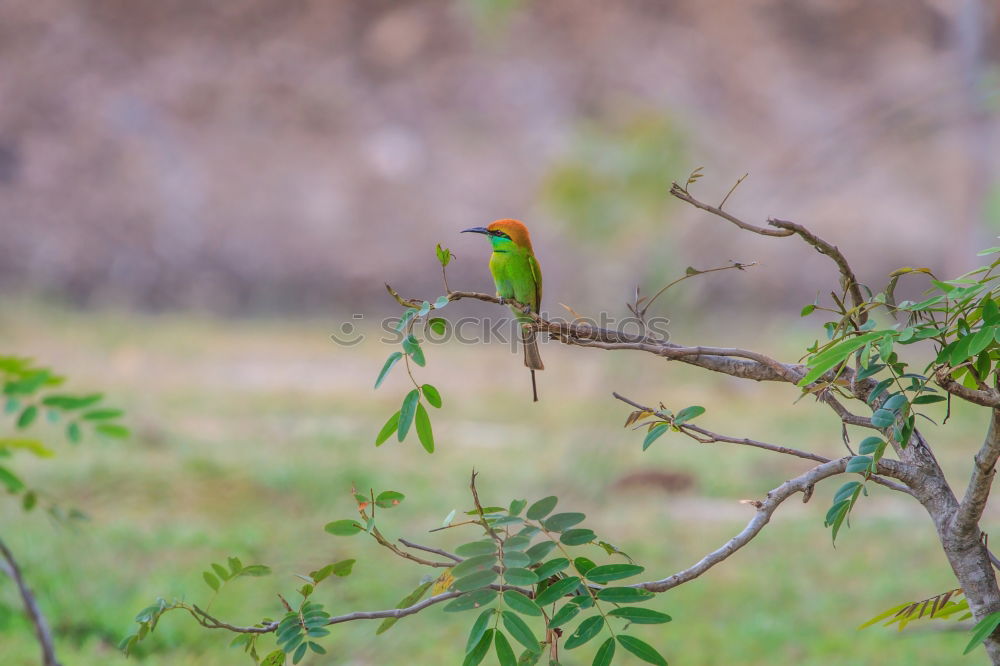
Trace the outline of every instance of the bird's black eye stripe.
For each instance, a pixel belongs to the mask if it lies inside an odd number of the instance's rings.
[[[501,231],[492,231],[491,234],[492,235],[510,240],[510,236],[507,234]]]

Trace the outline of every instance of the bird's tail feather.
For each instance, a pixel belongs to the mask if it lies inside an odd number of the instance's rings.
[[[543,370],[544,366],[539,353],[537,341],[537,331],[531,328],[523,327],[521,330],[521,338],[524,349],[524,362],[525,366],[534,370]]]

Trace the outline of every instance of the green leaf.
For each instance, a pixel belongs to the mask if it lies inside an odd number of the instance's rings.
[[[537,639],[527,624],[517,615],[509,611],[504,610],[502,613],[502,620],[505,627],[512,637],[530,651],[539,651],[540,647]]]
[[[667,666],[667,662],[653,647],[641,640],[633,636],[620,634],[616,637],[619,644],[628,651],[637,657],[648,663],[658,666]]]
[[[399,321],[396,326],[396,331],[401,332],[405,329],[410,321],[416,314],[418,310],[411,308],[405,310]]]
[[[95,427],[95,431],[99,434],[118,439],[124,439],[129,437],[130,433],[129,429],[121,425],[110,423],[101,423]]]
[[[286,658],[286,655],[283,650],[277,649],[268,654],[260,664],[260,666],[284,666]]]
[[[526,517],[532,520],[538,520],[543,518],[549,514],[555,507],[558,501],[557,496],[548,496],[532,504],[527,510]]]
[[[524,551],[531,544],[532,536],[516,534],[505,539],[504,544],[504,549],[511,551]]]
[[[478,646],[487,630],[491,618],[495,609],[487,609],[480,614],[473,625],[466,643],[466,654],[470,653]]]
[[[536,603],[540,606],[544,606],[555,601],[576,589],[580,582],[579,577],[569,577],[557,581],[549,586],[543,591],[536,595]]]
[[[473,557],[479,555],[495,555],[497,548],[497,544],[494,540],[490,539],[466,543],[459,546],[454,550],[456,554],[463,557]]]
[[[78,422],[72,422],[67,425],[66,434],[67,438],[72,443],[77,443],[82,439],[82,434]]]
[[[549,628],[557,628],[567,623],[580,613],[580,606],[576,604],[568,603],[560,608],[550,619],[548,625]]]
[[[498,592],[492,589],[478,589],[468,593],[464,594],[450,602],[442,609],[446,612],[460,612],[473,609],[480,608],[496,600]]]
[[[452,568],[451,573],[456,579],[461,578],[474,573],[491,570],[498,563],[495,554],[489,554],[470,557],[457,564]]]
[[[494,631],[494,643],[497,656],[501,666],[517,666],[517,662],[516,657],[511,647],[509,642],[501,631]]]
[[[600,633],[604,626],[604,617],[600,615],[595,615],[582,621],[575,631],[567,638],[564,644],[565,650],[573,649],[586,643]]]
[[[644,571],[644,567],[638,565],[628,564],[609,564],[595,567],[586,573],[586,578],[596,583],[605,583],[638,575]]]
[[[871,418],[872,425],[881,428],[889,427],[895,422],[896,414],[888,410],[879,408],[881,409],[876,409]]]
[[[428,325],[433,333],[440,336],[444,336],[447,329],[447,323],[445,319],[441,318],[432,318],[428,321]]]
[[[535,570],[535,571],[541,581],[563,570],[568,567],[570,563],[568,559],[560,557],[551,560],[543,564]]]
[[[644,439],[642,449],[647,450],[652,443],[666,432],[668,431],[669,425],[665,423],[661,423],[652,427],[647,433]]]
[[[678,426],[699,416],[706,411],[704,407],[698,406],[690,406],[684,408],[678,412],[674,419],[674,424]]]
[[[231,577],[228,570],[224,567],[214,562],[211,566],[214,571],[219,578],[223,581],[228,581]]]
[[[851,482],[844,483],[836,492],[833,499],[833,504],[836,504],[846,499],[849,499],[862,484],[858,481],[849,481]]]
[[[597,591],[597,598],[603,601],[607,601],[611,603],[620,604],[639,603],[647,601],[653,598],[655,594],[649,591],[643,589],[627,587],[607,587]]]
[[[423,352],[416,338],[411,333],[403,340],[402,345],[404,350],[413,360],[417,365],[423,367],[426,363]]]
[[[432,385],[428,384],[424,384],[421,388],[424,396],[430,405],[436,408],[440,408],[442,405],[442,401],[439,391]]]
[[[620,607],[611,610],[607,614],[614,617],[622,618],[633,624],[660,624],[670,622],[672,618],[667,614],[651,609],[640,607]]]
[[[992,634],[1000,624],[1000,612],[993,612],[983,617],[972,629],[972,637],[970,641],[963,651],[963,655],[970,653],[976,647]]]
[[[516,590],[505,590],[503,593],[503,600],[505,604],[515,611],[528,616],[542,616],[542,610],[535,602]]]
[[[325,525],[324,530],[331,534],[339,536],[349,536],[357,534],[364,530],[357,520],[349,519],[344,519],[331,522]]]
[[[588,558],[581,556],[573,559],[573,565],[576,570],[581,576],[586,577],[589,572],[598,565]]]
[[[442,267],[446,267],[450,262],[453,256],[449,248],[444,248],[439,244],[437,244],[436,249],[436,255]]]
[[[493,642],[493,629],[486,629],[479,641],[472,649],[468,651],[464,660],[462,666],[476,666],[482,662],[489,650]]]
[[[527,549],[525,552],[530,558],[530,565],[541,561],[556,548],[556,543],[549,541],[542,541]]]
[[[870,455],[874,453],[885,445],[885,442],[880,438],[875,436],[871,436],[864,439],[860,444],[858,450],[859,454],[866,455]]]
[[[504,551],[503,558],[505,566],[510,567],[527,567],[530,563],[530,559],[528,555],[524,553],[516,551]]]
[[[301,661],[305,654],[307,650],[307,645],[304,641],[296,649],[292,657],[293,664],[297,664]]]
[[[927,394],[917,396],[913,399],[912,404],[929,404],[947,401],[946,397],[941,395]]]
[[[396,608],[406,608],[413,605],[419,601],[433,584],[433,581],[427,581],[419,585],[406,596],[397,603]],[[382,634],[393,626],[400,618],[386,618],[379,626],[376,631],[376,635]]]
[[[405,397],[400,410],[399,422],[397,428],[397,437],[398,441],[402,442],[408,433],[415,414],[420,395],[418,389],[413,389]]]
[[[374,385],[374,389],[378,389],[392,368],[403,356],[402,352],[397,351],[390,354],[379,374]]]
[[[519,500],[513,500],[510,505],[508,512],[511,516],[516,516],[520,514],[527,504],[527,500],[521,499]]]
[[[216,576],[206,570],[203,574],[203,578],[207,585],[214,591],[218,591],[220,588],[220,582]]]
[[[30,405],[24,409],[19,416],[16,423],[17,428],[22,429],[26,428],[32,424],[36,417],[38,412],[38,407],[34,405]]]
[[[891,396],[882,404],[881,408],[887,410],[895,412],[908,403],[907,397],[901,393],[896,393]]]
[[[499,574],[491,569],[487,570],[479,571],[465,576],[456,580],[453,585],[455,589],[462,591],[470,591],[483,588],[491,584],[498,578]]]
[[[339,577],[344,577],[349,576],[353,569],[354,564],[356,563],[356,559],[347,559],[333,563],[331,573]]]
[[[518,586],[526,586],[538,583],[538,577],[535,572],[525,568],[509,568],[504,571],[504,580],[506,584]]]
[[[423,316],[429,313],[431,308],[431,304],[427,301],[423,301],[420,308],[419,308],[416,316]]]
[[[815,304],[808,304],[801,309],[800,316],[803,317],[807,316],[815,310],[816,306]]]
[[[439,296],[434,302],[433,307],[436,309],[440,309],[446,306],[450,301],[448,296]]]
[[[872,458],[869,456],[863,456],[859,455],[853,457],[849,460],[845,469],[845,473],[863,473],[868,470],[872,462]]]
[[[883,336],[885,332],[871,331],[858,336],[842,340],[831,347],[813,356],[807,363],[810,371],[796,384],[801,387],[807,386],[821,377],[827,372],[848,358],[850,354],[859,349],[869,342]]]
[[[401,413],[399,410],[393,414],[383,426],[376,438],[375,443],[376,447],[382,445],[397,429]]]
[[[585,514],[576,512],[568,512],[555,514],[545,520],[543,525],[547,531],[560,532],[581,522],[586,518]]]
[[[379,508],[388,509],[393,507],[401,503],[405,499],[405,495],[396,491],[384,491],[375,496],[375,503]]]
[[[24,489],[25,485],[21,479],[12,472],[4,467],[0,467],[0,483],[7,488],[8,492],[13,493],[17,493]]]
[[[581,545],[592,542],[596,538],[596,534],[590,529],[581,528],[568,530],[561,535],[560,542],[566,545],[571,546]]]
[[[415,423],[419,441],[426,452],[430,454],[434,452],[435,446],[430,418],[428,413],[421,403],[418,402],[416,406]]]
[[[610,637],[604,642],[598,650],[591,665],[594,666],[609,666],[612,662],[615,653],[616,645],[614,637]]]

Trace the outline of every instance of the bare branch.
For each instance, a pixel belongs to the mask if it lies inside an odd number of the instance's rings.
[[[411,542],[403,538],[399,538],[398,541],[407,547],[432,553],[437,554],[450,559],[457,563],[463,561],[463,558],[444,550],[425,546]]]
[[[757,536],[767,523],[778,506],[789,497],[798,492],[807,493],[819,481],[844,472],[849,457],[822,464],[797,477],[786,482],[769,492],[764,500],[756,504],[756,513],[743,530],[716,550],[708,554],[694,565],[663,579],[635,584],[631,586],[661,593],[697,578],[719,563],[727,559]]]
[[[943,366],[936,370],[934,377],[935,381],[941,388],[955,396],[972,403],[983,406],[992,407],[1000,407],[1000,391],[993,388],[972,389],[965,386],[950,376],[951,367]]]
[[[696,199],[676,183],[672,183],[670,194],[690,204],[695,207],[706,211],[727,220],[740,228],[763,236],[782,237],[793,235],[794,232],[790,230],[775,230],[757,226],[747,223],[724,211],[720,207],[716,207],[702,202]]]
[[[854,306],[858,308],[858,322],[863,325],[868,318],[867,313],[862,307],[865,301],[861,292],[860,286],[855,275],[846,258],[838,248],[819,237],[801,225],[788,221],[772,218],[767,221],[770,225],[780,229],[793,232],[798,235],[807,243],[813,247],[819,252],[831,258],[836,264],[840,272],[844,288],[849,291]]]
[[[829,257],[836,263],[845,288],[849,291],[854,306],[858,308],[858,320],[862,325],[867,319],[867,313],[861,307],[865,301],[854,273],[842,252],[838,248],[819,237],[801,225],[787,221],[772,218],[768,220],[768,224],[776,229],[770,229],[750,224],[722,210],[722,206],[716,207],[697,200],[685,189],[673,183],[669,194],[695,207],[727,220],[740,228],[763,236],[782,237],[797,235],[819,252]]]
[[[986,505],[996,471],[995,467],[1000,456],[1000,409],[993,408],[991,412],[991,421],[985,440],[979,451],[975,454],[972,475],[965,494],[951,522],[952,533],[960,535],[964,535],[978,529],[978,524]]]
[[[0,570],[9,576],[16,584],[27,614],[34,628],[37,640],[42,652],[42,666],[60,666],[60,663],[56,657],[50,628],[38,605],[34,595],[27,583],[12,553],[4,541],[0,538]]]
[[[730,443],[752,447],[823,463],[829,463],[830,459],[820,455],[798,449],[746,438],[739,438],[718,434],[696,425],[686,423],[678,426],[682,433],[701,443]],[[616,392],[612,392],[615,398],[635,408],[652,414],[667,421],[671,420],[668,414],[640,404]],[[880,469],[884,474],[898,479],[897,475],[904,474],[908,475],[898,461],[879,461]],[[871,481],[897,491],[912,495],[912,491],[908,487],[877,475],[871,475]]]

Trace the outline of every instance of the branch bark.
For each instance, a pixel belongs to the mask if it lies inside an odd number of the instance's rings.
[[[27,583],[13,554],[4,541],[0,538],[0,570],[4,571],[16,584],[27,614],[34,628],[37,640],[41,649],[43,666],[60,666],[54,650],[51,632],[47,622],[38,605],[35,597]]]

